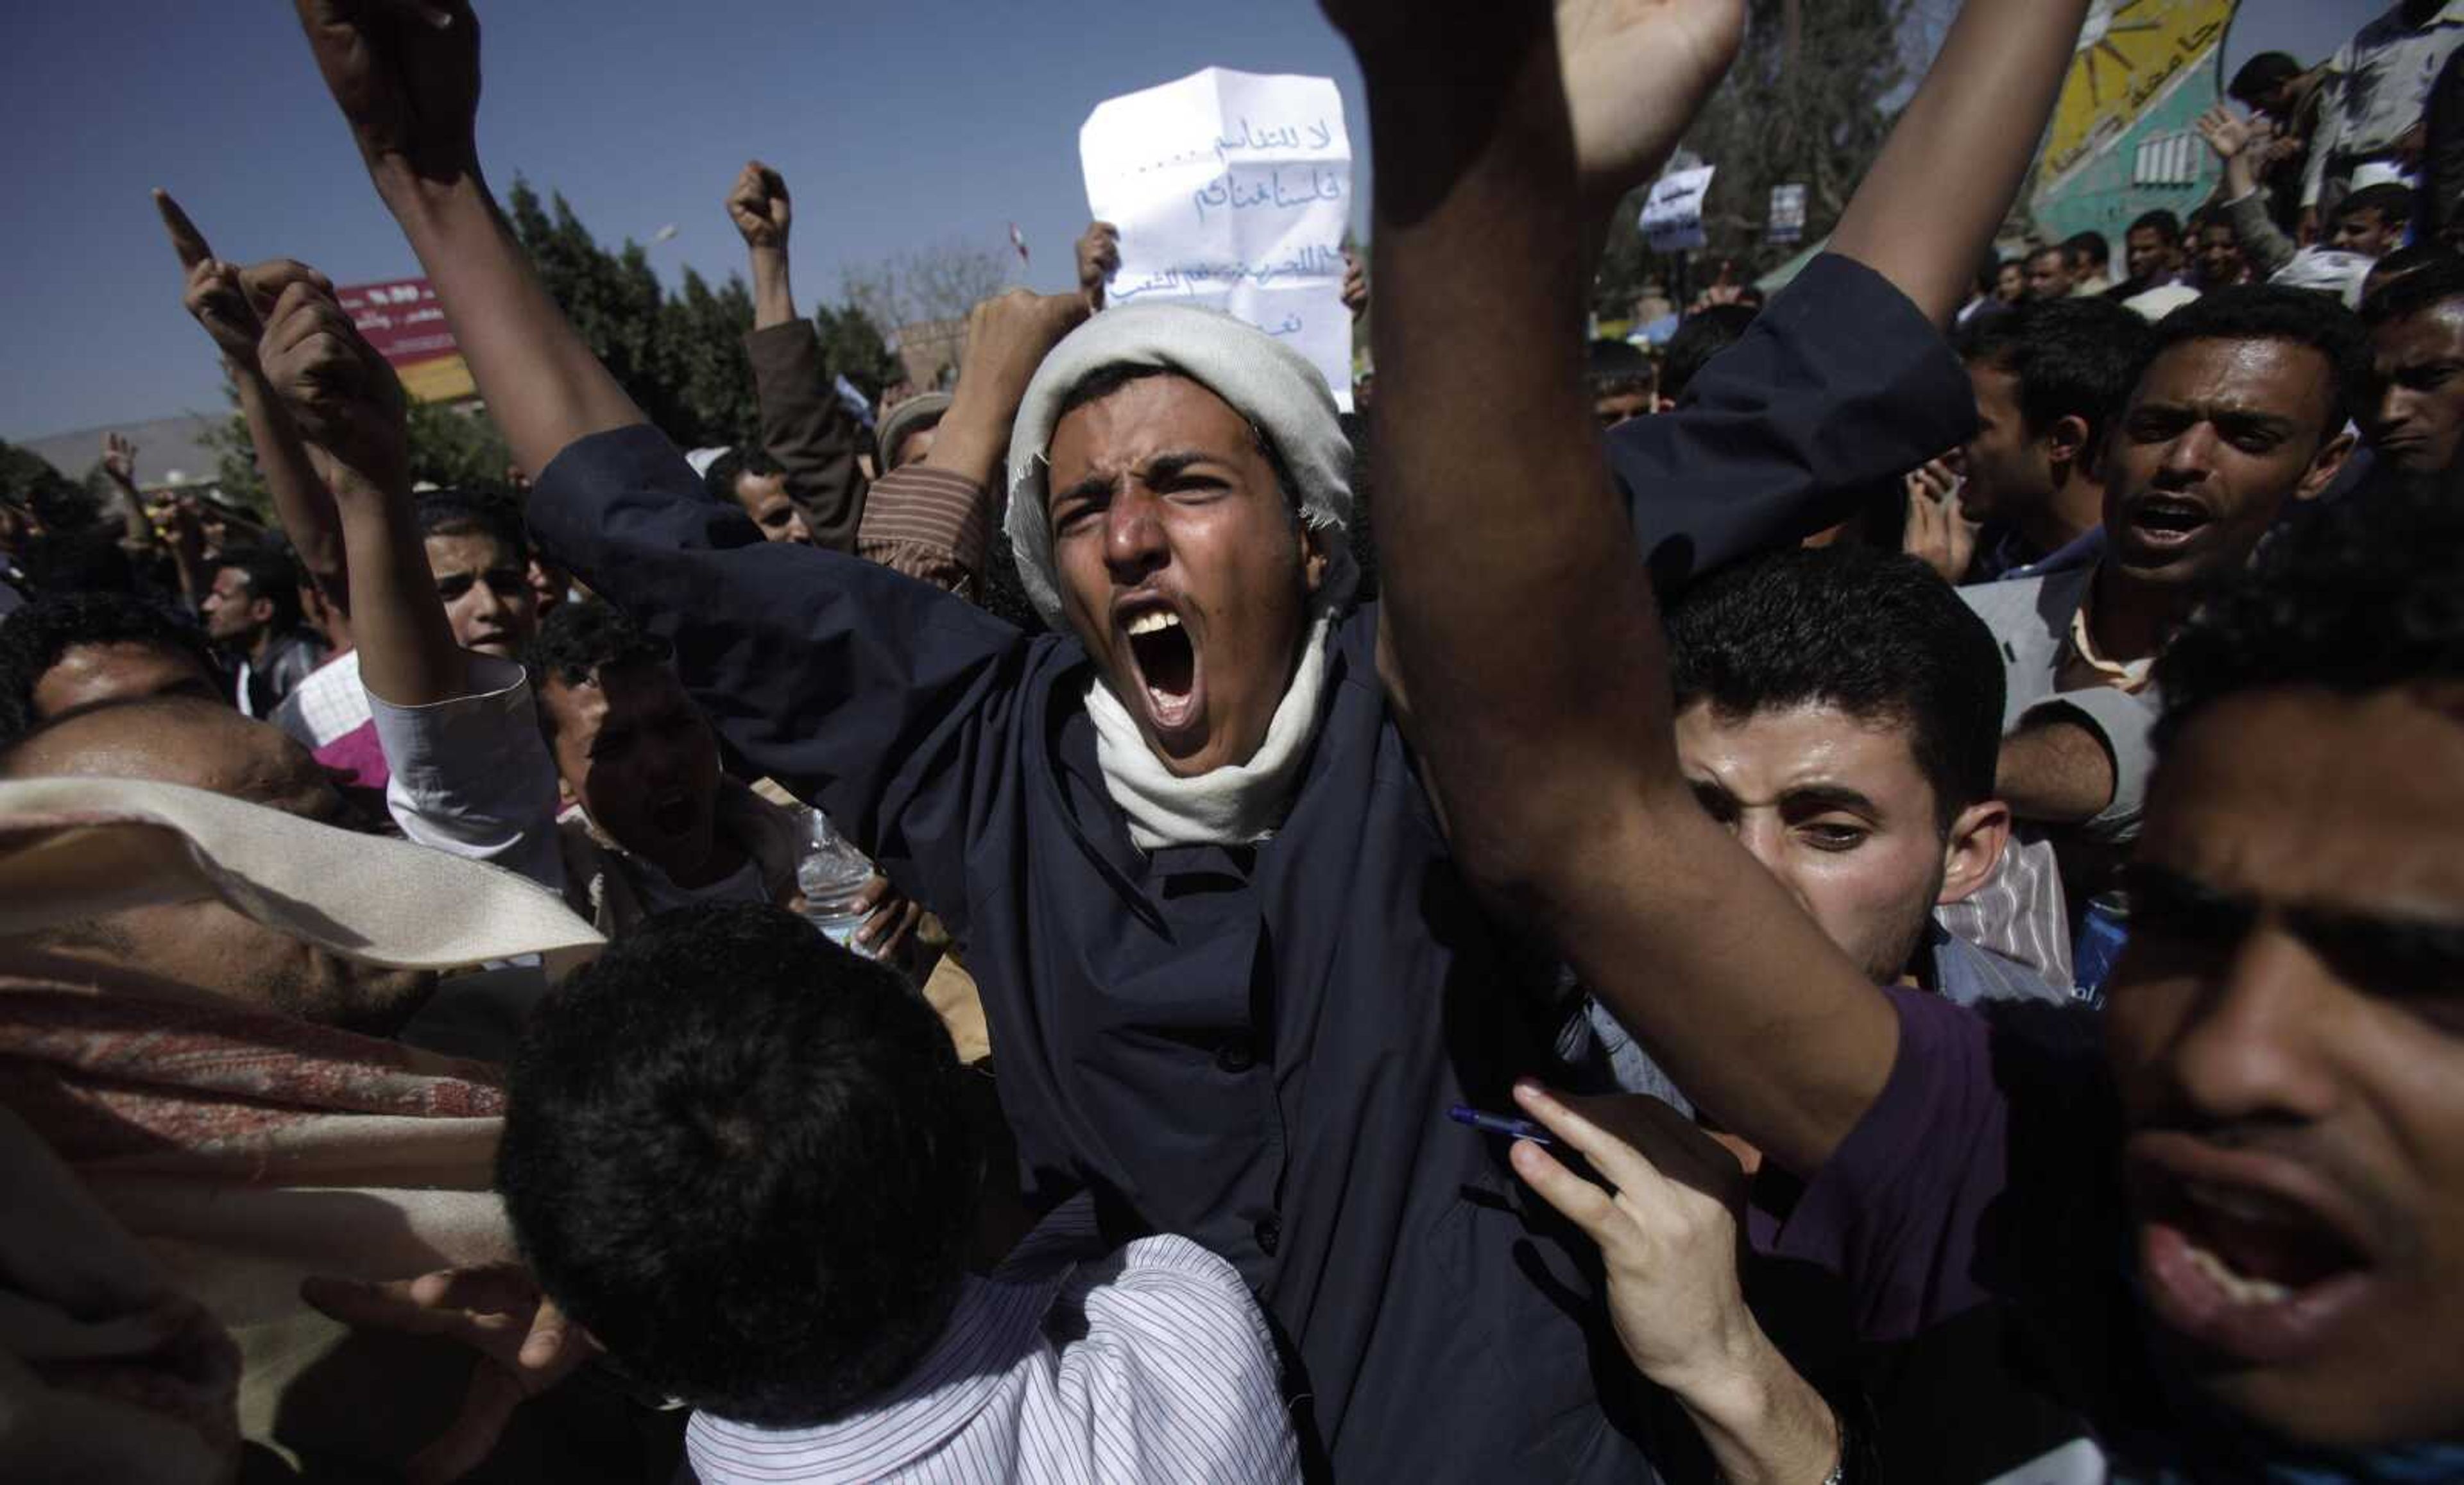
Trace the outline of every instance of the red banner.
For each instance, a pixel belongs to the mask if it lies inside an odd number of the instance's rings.
[[[399,373],[411,395],[422,400],[448,400],[471,394],[472,386],[456,344],[431,286],[424,277],[338,288],[339,305],[351,316],[355,327]]]

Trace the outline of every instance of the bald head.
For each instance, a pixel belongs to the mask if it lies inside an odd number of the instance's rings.
[[[69,714],[40,727],[0,756],[0,778],[72,777],[142,779],[184,785],[256,803],[307,818],[330,821],[340,812],[340,798],[328,777],[300,744],[271,724],[247,719],[222,703],[185,696],[157,696],[111,702]]]

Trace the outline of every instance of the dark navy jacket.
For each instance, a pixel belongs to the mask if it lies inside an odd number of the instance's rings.
[[[543,472],[529,511],[542,546],[588,586],[672,642],[684,681],[740,760],[814,802],[963,942],[987,1011],[1001,1099],[1039,1207],[1091,1187],[1119,1237],[1144,1229],[1186,1234],[1229,1258],[1259,1292],[1284,1338],[1306,1444],[1346,1479],[1651,1479],[1648,1459],[1695,1448],[1682,1427],[1657,1441],[1599,1308],[1595,1254],[1511,1177],[1501,1144],[1445,1120],[1451,1103],[1504,1107],[1512,1076],[1548,1071],[1559,1008],[1550,969],[1483,914],[1458,876],[1375,670],[1375,606],[1353,610],[1334,629],[1321,725],[1284,827],[1259,848],[1136,850],[1103,784],[1082,698],[1091,666],[1073,636],[1031,638],[944,592],[840,554],[765,542],[736,505],[714,502],[661,434],[638,428],[578,441]],[[1909,468],[1956,440],[1967,380],[1915,310],[1865,270],[1829,259],[1806,277],[1848,287],[1816,331],[1748,337],[1702,373],[1718,392],[1726,361],[1773,383],[1759,439],[1742,418],[1713,443],[1769,464],[1766,480],[1678,467],[1639,492],[1692,499],[1710,485],[1801,505],[1836,448],[1866,454],[1859,478]],[[1793,420],[1818,426],[1837,405],[1875,421],[1859,434],[1773,432]],[[1853,362],[1892,384],[1840,398],[1820,378]],[[1857,342],[1857,355],[1806,355],[1807,335]]]

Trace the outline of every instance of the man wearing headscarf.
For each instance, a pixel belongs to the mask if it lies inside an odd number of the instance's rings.
[[[573,332],[498,226],[475,160],[476,35],[454,6],[441,26],[393,28],[336,0],[301,0],[311,44],[380,188],[438,287],[495,416],[539,481],[529,512],[544,548],[673,648],[678,673],[738,758],[818,805],[965,944],[991,1021],[1003,1102],[1036,1208],[1091,1190],[1108,1235],[1179,1231],[1233,1261],[1276,1323],[1306,1457],[1341,1477],[1646,1480],[1692,1441],[1653,1428],[1617,1364],[1579,1237],[1517,1184],[1501,1142],[1448,1122],[1452,1105],[1503,1107],[1514,1077],[1550,1067],[1564,1019],[1551,968],[1470,903],[1381,676],[1378,610],[1351,603],[1349,449],[1317,374],[1257,331],[1198,310],[1110,311],[1063,339],[1088,307],[1080,295],[1015,305],[1002,351],[964,376],[924,467],[965,469],[962,428],[1006,428],[1010,537],[1033,603],[1057,632],[1033,638],[944,592],[840,554],[763,541],[739,508],[715,502]],[[1719,541],[1654,536],[1656,558],[1704,557],[1795,522],[1761,504],[1898,473],[1965,436],[1966,381],[1937,332],[1886,277],[1837,261],[1810,276],[1817,299],[1780,298],[1686,410],[1626,444],[1637,493],[1726,517]],[[1639,19],[1595,19],[1566,42],[1601,211],[1656,167],[1735,51],[1740,7],[1696,0]],[[1872,210],[1911,218],[1931,183],[1896,173]],[[1971,262],[1991,227],[1954,250]]]

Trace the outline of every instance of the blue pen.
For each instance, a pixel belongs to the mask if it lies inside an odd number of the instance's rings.
[[[1455,1121],[1481,1131],[1514,1139],[1529,1140],[1540,1145],[1554,1145],[1553,1138],[1540,1125],[1530,1120],[1490,1114],[1465,1106],[1457,1105],[1449,1109],[1448,1117]]]

